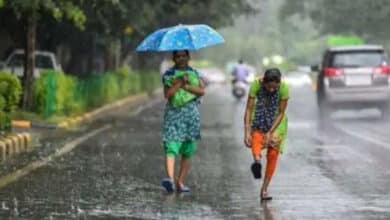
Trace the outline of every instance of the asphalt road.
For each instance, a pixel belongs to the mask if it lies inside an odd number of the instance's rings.
[[[120,109],[89,129],[92,131],[103,126],[109,126],[98,134],[73,145],[74,149],[51,160],[26,176],[0,189],[0,219],[116,219],[265,219],[269,220],[288,219],[390,219],[390,148],[389,123],[381,122],[377,110],[336,112],[325,127],[318,119],[314,93],[308,83],[292,87],[288,110],[289,120],[289,131],[285,154],[281,156],[277,170],[269,190],[274,199],[266,203],[260,203],[260,182],[253,179],[248,169],[252,161],[250,152],[243,144],[243,113],[246,101],[235,101],[231,95],[229,86],[219,85],[211,85],[207,90],[207,94],[202,103],[202,139],[188,178],[188,184],[193,190],[192,195],[166,195],[160,185],[160,180],[164,177],[163,162],[163,151],[160,145],[160,131],[164,102],[159,98],[136,116],[127,109]]]

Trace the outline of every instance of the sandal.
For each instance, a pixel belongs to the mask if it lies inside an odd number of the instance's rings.
[[[272,200],[272,197],[267,194],[269,193],[265,192],[262,192],[260,196],[262,201],[267,201]]]
[[[176,191],[179,193],[190,193],[191,191],[191,190],[188,186],[177,184],[176,185]]]
[[[162,185],[168,193],[172,193],[174,192],[173,181],[169,178],[166,178],[162,179]]]
[[[262,166],[260,162],[259,161],[255,161],[251,166],[251,170],[253,175],[255,179],[261,179],[262,173]]]

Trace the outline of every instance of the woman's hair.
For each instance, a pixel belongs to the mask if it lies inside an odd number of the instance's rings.
[[[281,81],[281,73],[279,69],[277,68],[270,68],[272,69],[267,69],[264,74],[263,81],[264,83],[273,82],[280,83]]]
[[[179,51],[180,50],[176,50],[174,51],[173,52],[173,57],[177,56],[176,55]],[[190,56],[189,50],[184,50],[187,56]]]

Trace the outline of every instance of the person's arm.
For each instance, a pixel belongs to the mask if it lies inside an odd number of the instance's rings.
[[[180,79],[174,80],[173,85],[171,87],[165,86],[164,87],[164,96],[166,99],[170,99],[176,92],[177,90],[183,86],[184,82],[181,78]]]
[[[254,105],[255,99],[253,96],[252,98],[249,94],[246,107],[244,120],[245,134],[245,141],[244,139],[245,144],[247,147],[251,147],[252,138],[251,137],[251,130],[252,114],[252,110]]]
[[[280,100],[279,107],[280,105],[278,113],[276,117],[270,130],[266,135],[265,142],[269,141],[272,136],[272,135],[283,119],[287,107],[288,99],[282,99],[284,100]]]
[[[199,86],[192,86],[188,84],[186,84],[183,86],[183,90],[184,89],[189,92],[194,94],[195,95],[200,96],[204,96],[205,94],[204,88],[204,84],[202,80],[200,78],[199,80]]]

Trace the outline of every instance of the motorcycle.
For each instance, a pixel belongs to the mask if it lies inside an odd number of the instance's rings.
[[[238,100],[239,100],[245,96],[247,91],[247,82],[237,80],[233,82],[232,91],[234,97]]]

